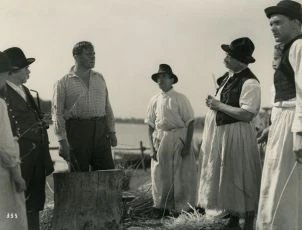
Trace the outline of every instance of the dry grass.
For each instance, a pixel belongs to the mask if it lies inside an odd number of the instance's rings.
[[[165,221],[164,226],[166,229],[171,230],[218,230],[223,229],[226,223],[226,220],[220,219],[214,219],[216,218],[206,216],[199,213],[194,209],[193,208],[194,211],[189,213],[189,212],[182,211],[181,215],[176,218],[172,217]]]
[[[153,202],[151,192],[150,171],[128,169],[124,176],[126,177],[124,186],[129,188],[128,192],[135,197],[133,200],[124,202],[123,204],[122,229],[133,230],[200,230],[215,230],[222,229],[226,221],[221,219],[216,220],[212,217],[201,216],[194,208],[192,213],[184,212],[177,218],[170,217],[158,220],[159,219],[152,219],[152,210]],[[54,203],[53,200],[53,194],[51,190],[53,189],[53,181],[52,177],[48,177],[47,180],[50,187],[46,187],[46,194],[47,204],[44,210],[40,214],[40,219],[41,223],[40,228],[42,230],[51,230]],[[130,182],[128,180],[130,174],[131,176]]]

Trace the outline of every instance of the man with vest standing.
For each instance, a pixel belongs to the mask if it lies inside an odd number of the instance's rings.
[[[269,19],[272,33],[277,44],[282,50],[278,64],[275,68],[274,81],[275,94],[271,118],[272,123],[269,129],[269,134],[264,163],[261,186],[260,198],[258,210],[257,225],[257,230],[277,230],[281,229],[296,230],[301,229],[302,223],[302,201],[301,197],[302,187],[302,95],[302,65],[301,61],[302,55],[302,47],[301,24],[302,20],[301,7],[299,3],[292,1],[281,1],[276,6],[272,6],[265,9],[266,15]]]
[[[29,89],[23,85],[29,77],[30,71],[28,66],[36,60],[33,58],[26,58],[22,50],[17,47],[13,47],[4,51],[10,59],[11,63],[17,70],[12,71],[10,77],[4,92],[4,98],[7,104],[9,116],[13,133],[18,139],[20,149],[21,167],[22,176],[26,183],[26,189],[25,193],[28,224],[28,229],[33,230],[39,229],[39,211],[44,208],[45,196],[45,188],[46,176],[51,174],[53,171],[53,166],[49,151],[49,142],[45,124],[41,112],[30,93]]]

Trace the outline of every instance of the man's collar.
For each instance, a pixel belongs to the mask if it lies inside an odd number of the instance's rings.
[[[173,86],[171,89],[166,92],[163,91],[160,93],[168,95],[174,92]]]
[[[247,69],[248,67],[247,66],[241,69],[242,70],[236,71],[230,70],[228,71],[229,77],[233,77],[234,75],[239,73]]]
[[[6,82],[9,86],[13,87],[22,88],[23,89],[22,83],[21,85],[17,85],[14,83],[8,80]]]
[[[75,66],[72,66],[70,69],[69,74],[68,72],[68,77],[71,77],[69,78],[74,77],[78,77],[79,79],[79,77],[75,72]],[[89,76],[91,77],[91,76],[95,75],[96,72],[91,69],[90,72]]]

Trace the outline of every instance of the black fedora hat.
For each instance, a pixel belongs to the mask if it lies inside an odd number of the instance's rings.
[[[21,69],[31,64],[35,61],[35,58],[26,58],[25,54],[24,53],[19,47],[12,47],[5,50],[4,49],[4,53],[6,53],[11,62],[12,66],[17,67],[17,69]]]
[[[0,73],[8,72],[16,69],[16,68],[12,66],[8,57],[5,53],[0,51]]]
[[[163,74],[168,74],[174,78],[174,82],[173,84],[177,83],[178,82],[178,78],[177,77],[173,72],[171,68],[168,64],[160,64],[159,67],[159,69],[157,73],[153,74],[151,78],[152,78],[153,81],[157,82],[157,79],[159,75],[165,73]]]
[[[246,64],[253,63],[255,62],[255,60],[252,56],[255,47],[253,43],[250,39],[246,37],[241,37],[243,38],[239,38],[232,41],[230,45],[222,44],[221,47],[224,51],[228,53],[229,55],[237,60]]]
[[[267,8],[264,10],[267,17],[269,18],[273,15],[278,14],[284,15],[290,17],[294,19],[297,19],[302,22],[301,4],[297,2],[288,0],[281,0],[276,6],[272,6]]]

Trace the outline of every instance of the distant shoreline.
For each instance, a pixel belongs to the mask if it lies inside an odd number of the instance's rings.
[[[115,119],[116,123],[127,124],[139,124],[144,125],[145,123],[144,124],[144,119],[140,118],[117,118]],[[204,117],[196,117],[195,120],[195,124],[194,122],[195,129],[201,129],[202,131],[204,124]]]

